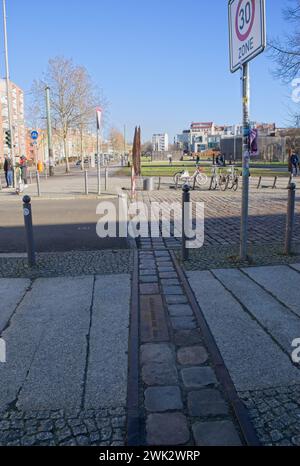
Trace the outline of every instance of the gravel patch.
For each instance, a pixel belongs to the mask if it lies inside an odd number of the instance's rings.
[[[132,272],[133,268],[133,252],[129,250],[103,250],[99,251],[79,251],[60,253],[41,253],[37,255],[37,266],[32,268],[28,267],[27,259],[23,257],[0,257],[0,278],[27,278],[32,279],[42,277],[73,276],[113,274],[128,273]]]

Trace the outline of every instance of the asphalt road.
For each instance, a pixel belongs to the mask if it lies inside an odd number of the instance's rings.
[[[127,239],[121,238],[99,238],[96,232],[96,227],[97,223],[100,219],[100,215],[96,214],[96,210],[99,200],[95,199],[53,200],[35,200],[32,204],[35,243],[37,252],[47,252],[79,250],[115,249],[128,248],[129,246]],[[26,249],[22,203],[2,200],[0,206],[0,253],[15,253],[26,252]],[[109,201],[114,203],[117,210],[117,199],[113,199]]]

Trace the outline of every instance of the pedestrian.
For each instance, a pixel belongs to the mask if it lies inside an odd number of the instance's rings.
[[[8,188],[12,187],[13,183],[13,170],[12,163],[10,158],[6,156],[5,159],[4,164],[5,180],[6,178],[7,188]]]
[[[292,175],[293,173],[296,177],[298,173],[299,160],[299,157],[297,153],[293,151],[291,157],[290,162],[291,160],[292,171]]]
[[[196,159],[196,165],[199,165],[200,161],[200,157],[198,153]]]
[[[24,186],[24,188],[26,188],[28,187],[27,180],[27,161],[25,156],[23,155],[20,159],[20,160],[21,178],[23,182]]]
[[[170,165],[172,165],[172,154],[168,154],[169,164]]]

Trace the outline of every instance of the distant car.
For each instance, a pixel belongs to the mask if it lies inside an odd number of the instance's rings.
[[[81,160],[78,160],[75,165],[76,166],[81,166],[82,162]],[[87,159],[84,160],[84,165],[88,164],[89,162],[89,160]]]

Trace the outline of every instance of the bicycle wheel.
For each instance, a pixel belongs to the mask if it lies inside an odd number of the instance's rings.
[[[207,175],[203,174],[204,173],[200,173],[196,175],[196,181],[199,186],[203,186],[207,184],[208,180],[208,179]]]
[[[228,185],[228,181],[226,177],[223,175],[221,175],[219,181],[219,185],[221,190],[224,191],[226,190]]]
[[[183,172],[179,172],[175,173],[173,177],[174,182],[175,186],[177,184],[179,184],[180,177],[182,173]]]
[[[238,190],[239,180],[240,179],[236,178],[233,183],[233,187],[232,185],[233,191],[237,191]]]

